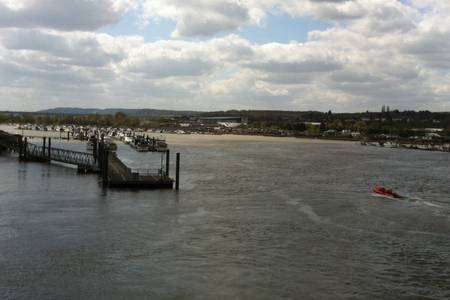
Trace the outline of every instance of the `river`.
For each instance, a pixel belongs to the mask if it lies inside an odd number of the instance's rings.
[[[181,188],[179,192],[168,190],[155,191],[103,190],[96,175],[77,175],[74,169],[54,164],[20,163],[14,157],[0,156],[0,299],[9,299],[325,299],[442,299],[450,297],[450,191],[449,176],[450,156],[446,153],[363,147],[355,143],[249,137],[167,136],[172,152],[182,153]],[[160,160],[149,154],[138,154],[126,145],[119,145],[119,155],[132,167],[151,167]],[[369,188],[377,183],[384,184],[407,196],[406,200],[391,200],[372,196]],[[59,146],[80,149],[85,145],[72,143]]]

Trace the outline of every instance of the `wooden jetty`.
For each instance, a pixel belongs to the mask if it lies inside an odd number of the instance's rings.
[[[169,177],[167,172],[162,169],[153,170],[143,169],[134,170],[128,167],[113,153],[109,153],[107,179],[109,187],[120,188],[130,188],[149,189],[163,188],[172,189],[174,181]]]
[[[160,169],[150,170],[145,169],[134,170],[126,166],[117,156],[114,152],[109,151],[105,143],[101,141],[97,141],[94,145],[92,153],[74,151],[52,147],[51,142],[51,138],[43,138],[43,145],[39,146],[31,143],[25,138],[20,135],[13,135],[0,130],[0,151],[11,151],[17,153],[20,161],[30,161],[47,163],[51,161],[54,161],[77,166],[79,172],[84,173],[97,173],[101,176],[104,187],[119,188],[158,189],[172,189],[175,181],[169,177],[170,157],[170,152],[166,151],[165,160]],[[177,154],[176,176],[176,190],[179,186],[179,154]]]

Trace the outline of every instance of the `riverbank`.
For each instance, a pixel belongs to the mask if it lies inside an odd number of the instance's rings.
[[[170,145],[196,145],[200,143],[206,145],[213,145],[222,142],[238,143],[251,142],[267,142],[290,143],[329,144],[356,143],[362,142],[358,139],[335,137],[316,137],[316,138],[300,136],[271,136],[261,135],[239,134],[230,133],[224,134],[190,133],[191,134],[179,133],[164,133],[137,131],[136,135],[147,135],[165,140]],[[48,137],[47,138],[67,140],[68,132],[29,130],[22,130],[9,125],[0,125],[0,130],[15,134],[21,134],[27,137],[38,138]],[[376,146],[390,148],[398,148],[423,151],[432,151],[448,152],[449,144],[443,144],[442,148],[431,149],[428,145],[433,141],[422,141],[425,145],[420,147],[421,143],[412,141],[409,144],[418,144],[419,146],[394,146],[390,145],[394,142],[385,141],[386,145],[378,143]],[[70,136],[72,142],[72,136]],[[366,143],[361,144],[366,145]]]
[[[280,137],[274,136],[252,135],[226,134],[199,134],[195,133],[191,134],[163,133],[148,133],[151,135],[160,136],[166,139],[169,144],[174,144],[187,145],[198,142],[209,143],[228,141],[229,142],[294,142],[319,143],[333,143],[354,142],[358,142],[357,140],[343,139],[318,138],[298,137]],[[48,137],[58,139],[67,139],[67,133],[63,133],[51,131],[25,130],[21,130],[8,125],[0,125],[0,130],[2,130],[14,134],[21,134],[25,136],[36,138]]]

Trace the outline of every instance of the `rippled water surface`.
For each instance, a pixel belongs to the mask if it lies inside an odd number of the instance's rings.
[[[449,154],[365,147],[350,143],[317,142],[297,140],[228,140],[185,137],[179,141],[175,138],[170,140],[172,153],[182,152],[182,191],[140,191],[102,190],[95,175],[76,175],[76,170],[52,164],[20,163],[13,157],[0,156],[0,299],[128,299],[132,298],[197,299],[275,299],[279,298],[312,299],[450,299],[450,193],[449,174],[450,158]],[[159,164],[159,157],[135,153],[128,146],[120,145],[119,154],[131,167],[151,167]],[[404,201],[396,201],[372,196],[369,187],[376,183],[386,184],[409,198]],[[74,149],[84,149],[84,145],[74,143],[63,146]]]

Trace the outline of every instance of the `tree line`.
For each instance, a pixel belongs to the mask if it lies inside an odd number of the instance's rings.
[[[405,111],[391,110],[386,107],[380,112],[348,113],[316,112],[312,111],[301,112],[287,111],[262,111],[238,110],[201,113],[201,117],[209,117],[224,116],[233,117],[240,116],[249,121],[247,127],[253,128],[286,130],[298,132],[317,130],[308,125],[308,121],[320,123],[319,132],[330,130],[338,131],[347,130],[356,131],[366,135],[393,134],[403,137],[425,134],[417,129],[432,128],[443,128],[445,135],[450,136],[450,113],[422,111]],[[80,115],[58,114],[16,113],[0,113],[0,123],[38,124],[45,125],[71,125],[86,126],[123,127],[134,128],[138,127],[149,128],[170,128],[177,127],[179,123],[191,121],[194,117],[189,115],[181,116],[159,116],[149,117],[131,116],[122,112],[118,112],[113,115],[105,114],[94,114]]]

